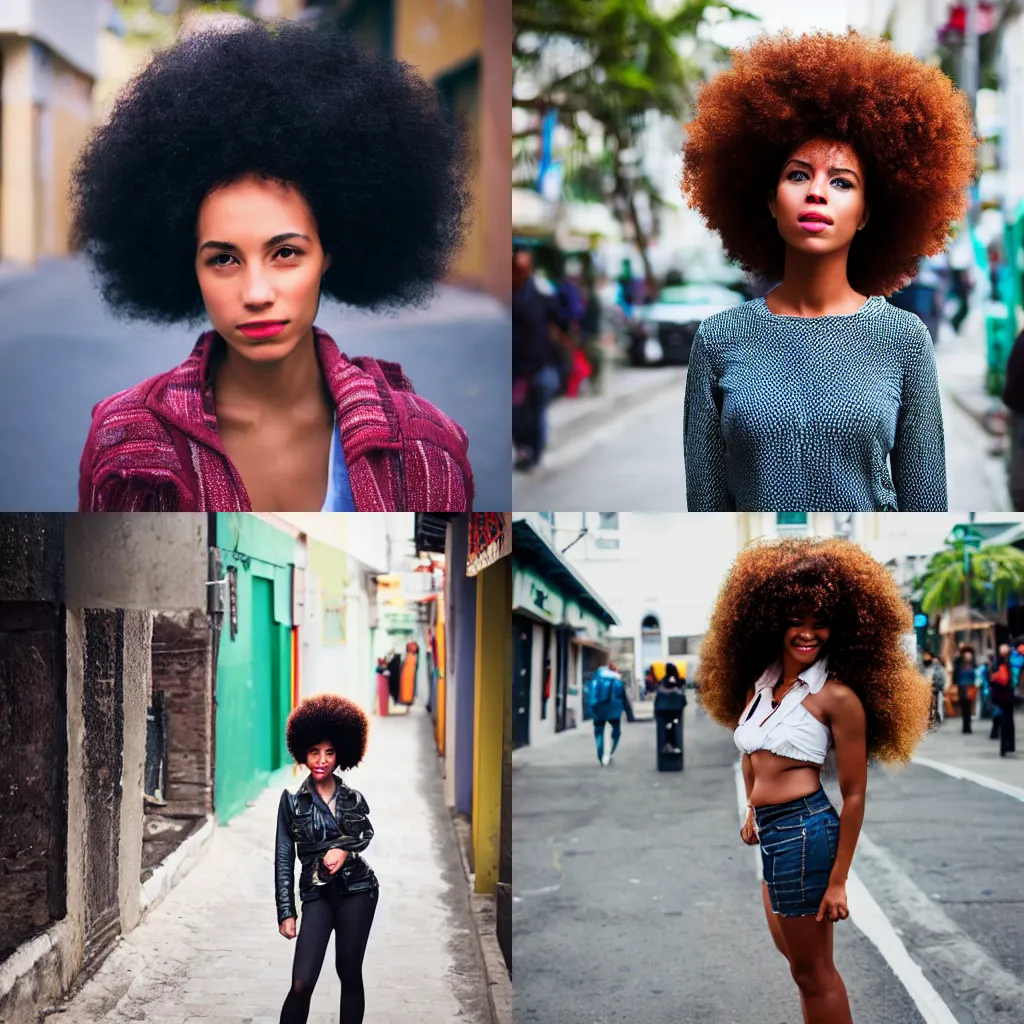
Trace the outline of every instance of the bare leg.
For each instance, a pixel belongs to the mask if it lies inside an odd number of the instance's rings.
[[[853,1024],[847,993],[843,982],[833,963],[833,921],[817,922],[814,915],[800,917],[778,917],[789,955],[792,976],[800,989],[804,1004],[805,1024]]]
[[[789,954],[778,916],[773,913],[766,883],[762,882],[762,892],[764,907],[770,933],[776,946],[789,963]],[[802,1014],[805,1022],[808,1020],[806,1007],[802,991],[800,997]]]

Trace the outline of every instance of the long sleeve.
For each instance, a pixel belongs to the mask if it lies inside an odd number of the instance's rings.
[[[717,384],[701,328],[694,338],[687,375],[684,416],[684,454],[687,494],[687,507],[689,511],[735,511],[735,500],[729,492],[726,478],[725,447],[721,429],[721,417]]]
[[[933,345],[927,328],[918,320],[918,329],[908,340],[901,401],[896,428],[895,444],[890,455],[890,461],[898,511],[948,511],[943,424]]]
[[[278,920],[279,924],[288,918],[297,918],[294,896],[294,871],[295,849],[288,826],[288,813],[287,808],[288,794],[286,790],[281,797],[277,821],[275,863],[275,890]]]

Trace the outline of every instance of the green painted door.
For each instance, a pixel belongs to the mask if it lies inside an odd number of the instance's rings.
[[[273,752],[275,744],[274,730],[280,717],[274,713],[277,702],[278,682],[276,669],[278,662],[274,652],[277,629],[274,620],[273,581],[255,576],[252,581],[252,699],[253,703],[252,730],[252,764],[259,771],[269,772],[276,768]]]

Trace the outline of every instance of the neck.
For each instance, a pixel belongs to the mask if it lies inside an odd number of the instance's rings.
[[[863,303],[863,297],[852,288],[847,277],[847,265],[849,246],[824,256],[807,254],[787,246],[783,281],[772,293],[778,305],[784,306],[787,313],[798,316],[815,316],[855,312]]]
[[[784,651],[782,658],[782,673],[778,685],[783,685],[793,683],[798,677],[808,666],[803,663],[796,660],[788,651]]]
[[[316,350],[313,327],[287,356],[278,361],[263,363],[246,359],[231,347],[222,342],[222,355],[213,373],[214,390],[219,402],[242,403],[288,409],[307,403],[312,395],[324,395],[325,385]]]

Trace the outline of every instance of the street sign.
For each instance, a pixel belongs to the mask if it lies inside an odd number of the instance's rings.
[[[973,549],[979,549],[984,538],[979,532],[967,525],[958,525],[953,529],[951,537],[953,542],[960,542]]]

